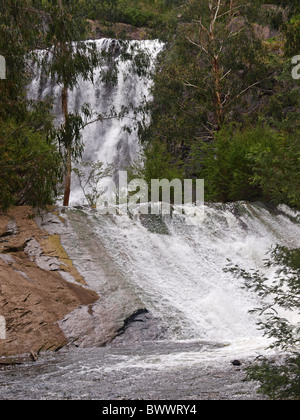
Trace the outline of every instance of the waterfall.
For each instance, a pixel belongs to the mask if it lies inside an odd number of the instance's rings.
[[[241,353],[252,348],[261,349],[266,343],[256,325],[257,320],[248,312],[261,303],[256,295],[244,289],[243,281],[224,271],[229,260],[246,270],[257,269],[267,272],[271,280],[275,272],[264,267],[265,255],[276,243],[290,247],[300,247],[299,215],[283,206],[273,211],[260,204],[236,203],[235,204],[206,206],[204,218],[193,226],[186,223],[184,215],[163,217],[153,216],[105,216],[90,210],[62,209],[67,228],[53,224],[51,233],[58,233],[68,254],[91,288],[100,293],[99,272],[116,282],[116,289],[123,290],[124,285],[134,293],[155,319],[159,319],[171,340],[203,340],[208,342],[237,345]],[[136,73],[132,60],[122,60],[116,53],[117,83],[113,86],[109,86],[100,81],[100,69],[95,70],[95,84],[81,81],[78,87],[69,93],[70,111],[78,111],[84,103],[89,103],[96,112],[107,114],[113,105],[118,112],[122,106],[137,107],[151,98],[152,78]],[[134,110],[123,120],[99,122],[87,127],[83,133],[85,148],[84,161],[101,161],[106,164],[113,163],[116,169],[122,170],[136,158],[140,150],[137,132],[123,130],[133,116]],[[31,98],[43,99],[49,96],[54,98],[54,111],[58,121],[61,117],[60,100],[60,89],[38,73],[29,87]],[[128,42],[128,48],[136,55],[142,50],[150,59],[152,69],[163,46],[159,41]],[[100,52],[115,49],[118,41],[104,39],[95,41]],[[82,203],[83,195],[74,179],[72,187],[71,205]],[[105,253],[105,262],[98,256]],[[144,117],[140,113],[137,118]]]
[[[98,225],[97,214],[93,216],[94,224],[94,233],[101,236],[114,261],[125,271],[127,277],[150,311],[165,321],[173,338],[182,339],[198,339],[214,342],[232,343],[238,340],[251,342],[262,335],[257,329],[256,319],[248,312],[258,304],[257,296],[243,289],[243,280],[235,278],[223,270],[230,260],[246,270],[257,269],[268,273],[271,279],[275,274],[274,270],[265,271],[264,260],[271,247],[277,243],[292,247],[300,247],[300,227],[292,222],[290,218],[283,212],[272,214],[263,206],[244,203],[238,203],[222,206],[206,207],[204,221],[197,226],[187,226],[183,218],[178,217],[150,220],[152,224],[149,232],[149,218],[133,221],[129,218],[116,217],[113,221],[106,221],[107,228]]]
[[[196,340],[227,345],[226,351],[237,356],[249,355],[266,348],[268,343],[256,326],[257,320],[249,311],[260,306],[262,302],[256,294],[245,289],[243,280],[224,270],[230,261],[248,271],[255,269],[267,274],[271,281],[277,271],[273,268],[265,268],[264,261],[272,246],[279,244],[292,248],[300,247],[300,234],[299,219],[300,215],[283,206],[273,211],[261,204],[241,203],[205,206],[205,215],[195,226],[187,225],[184,215],[162,216],[141,216],[133,218],[127,215],[119,216],[105,216],[94,210],[62,209],[62,216],[65,220],[64,225],[49,223],[45,225],[52,234],[60,233],[63,245],[77,268],[92,288],[103,295],[105,276],[109,285],[113,279],[115,288],[119,290],[118,300],[130,290],[142,304],[163,326],[169,340]]]
[[[106,165],[113,164],[115,171],[124,170],[133,162],[140,152],[140,148],[136,128],[129,131],[123,128],[132,126],[132,120],[139,121],[145,116],[140,111],[136,116],[134,110],[151,99],[151,92],[152,80],[149,74],[154,69],[157,57],[162,50],[164,45],[159,41],[130,41],[122,42],[111,39],[101,39],[95,41],[98,52],[112,53],[115,57],[113,65],[117,83],[106,83],[101,80],[101,75],[112,66],[109,60],[94,72],[94,83],[80,80],[78,84],[69,94],[69,112],[79,112],[83,104],[90,104],[91,109],[96,113],[108,116],[112,107],[119,113],[124,106],[130,110],[122,120],[114,119],[95,123],[88,126],[82,132],[84,147],[83,161],[101,161]],[[62,124],[61,97],[61,87],[53,84],[53,82],[42,75],[40,70],[36,67],[34,77],[28,88],[30,98],[36,100],[52,99],[54,104],[54,113],[57,123]],[[84,197],[75,176],[73,176],[70,205],[83,204]],[[134,64],[134,60],[141,52],[149,59],[147,74],[139,72]],[[125,46],[125,51],[128,55],[127,59],[119,51]]]

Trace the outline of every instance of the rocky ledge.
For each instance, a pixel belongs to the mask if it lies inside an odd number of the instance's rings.
[[[7,357],[24,354],[33,356],[44,350],[56,350],[66,345],[68,341],[58,324],[67,314],[79,306],[92,304],[98,300],[98,295],[84,286],[84,281],[72,265],[60,244],[58,237],[51,236],[39,229],[33,219],[33,213],[30,207],[14,208],[6,214],[0,214],[0,314],[6,321],[6,338],[0,340],[0,363],[4,364]],[[64,275],[69,277],[73,282],[64,280]]]
[[[55,209],[38,216],[33,211],[31,207],[12,208],[8,213],[0,215],[0,320],[6,319],[6,338],[0,337],[0,365],[19,361],[19,355],[25,355],[25,359],[35,359],[40,351],[57,350],[65,346],[88,347],[100,347],[113,342],[117,345],[124,340],[135,343],[145,339],[154,340],[161,337],[163,333],[156,321],[147,310],[115,268],[101,244],[95,243],[84,215],[79,212],[67,211],[66,218]]]
[[[129,24],[121,23],[107,23],[96,20],[88,20],[89,26],[89,38],[95,39],[108,38],[112,38],[122,40],[137,40],[139,41],[151,38],[153,37],[151,29],[144,27],[136,27]]]

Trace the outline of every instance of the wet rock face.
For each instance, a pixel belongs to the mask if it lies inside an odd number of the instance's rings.
[[[126,343],[139,343],[145,341],[153,341],[165,337],[165,332],[158,319],[152,316],[130,286],[128,279],[120,272],[106,252],[104,247],[94,235],[84,213],[77,211],[69,211],[66,218],[63,214],[47,213],[37,220],[38,224],[30,217],[32,210],[28,207],[12,209],[8,216],[0,215],[0,315],[6,319],[6,340],[0,340],[0,357],[24,353],[28,354],[37,354],[43,350],[56,350],[67,345],[86,348],[93,347],[101,347],[109,344],[115,346]]]
[[[147,312],[145,305],[135,293],[130,284],[130,279],[126,278],[109,256],[99,238],[94,235],[94,227],[84,212],[77,210],[63,210],[59,217],[48,213],[38,220],[40,227],[52,235],[59,234],[63,246],[78,272],[84,279],[87,286],[99,295],[99,300],[91,305],[78,307],[59,322],[59,326],[68,339],[69,343],[77,347],[99,347],[107,345],[117,345],[123,343],[137,343],[145,341],[152,341],[163,337],[165,329],[160,325],[160,321]]]
[[[152,341],[161,340],[166,337],[166,331],[161,324],[161,321],[157,319],[151,314],[149,313],[147,309],[143,309],[136,312],[124,322],[124,326],[118,331],[116,338],[112,341],[110,345],[114,347],[115,346],[126,344],[135,344],[142,343],[148,341]]]
[[[63,262],[56,257],[47,254],[42,245],[47,237],[46,233],[38,228],[34,221],[28,218],[32,211],[29,207],[11,209],[8,215],[0,214],[0,316],[4,317],[6,326],[5,339],[0,339],[0,356],[12,356],[24,353],[28,355],[32,352],[37,353],[43,350],[55,350],[67,344],[68,341],[58,324],[59,320],[79,306],[91,304],[98,300],[98,295],[92,291],[82,287],[73,279],[73,283],[67,282],[61,275]]]
[[[62,263],[58,258],[45,255],[43,255],[43,250],[40,244],[33,238],[31,238],[26,244],[25,249],[24,247],[24,252],[28,257],[31,261],[35,262],[40,269],[47,271],[59,271],[62,264]]]

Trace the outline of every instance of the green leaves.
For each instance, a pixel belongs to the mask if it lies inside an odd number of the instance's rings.
[[[220,201],[261,200],[277,204],[285,203],[292,207],[300,208],[300,141],[298,131],[293,134],[289,133],[279,132],[261,123],[255,127],[225,126],[215,137],[215,143],[195,142],[191,149],[190,160],[191,167],[197,169],[197,164],[200,165],[200,175],[206,179],[206,200]]]
[[[46,136],[42,132],[32,128],[29,122],[20,126],[13,120],[7,120],[4,125],[0,123],[0,207],[5,210],[11,205],[18,205],[29,204],[33,206],[40,207],[53,203],[59,191],[59,183],[62,179],[63,168],[60,157],[55,145],[46,141]]]
[[[293,16],[289,23],[285,25],[284,31],[286,38],[285,51],[285,55],[290,58],[300,53],[300,14]]]
[[[300,399],[300,355],[299,351],[300,339],[300,325],[297,320],[293,323],[286,318],[288,314],[293,314],[294,318],[300,315],[300,249],[289,249],[277,245],[270,253],[270,257],[266,263],[266,267],[272,267],[277,269],[275,278],[271,281],[268,277],[258,271],[248,272],[237,266],[224,270],[229,271],[245,279],[245,286],[259,295],[265,302],[262,307],[254,310],[260,315],[261,319],[258,324],[259,328],[264,331],[264,334],[273,340],[271,347],[285,352],[281,359],[275,360],[260,358],[247,369],[247,379],[261,382],[260,392],[265,394],[274,399]],[[279,310],[286,310],[286,315],[279,315]]]

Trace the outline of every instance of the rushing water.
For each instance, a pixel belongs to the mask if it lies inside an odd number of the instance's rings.
[[[300,226],[295,220],[299,215],[290,216],[289,209],[283,207],[272,213],[262,204],[236,203],[235,204],[206,206],[204,219],[202,214],[196,225],[192,226],[186,223],[186,216],[181,215],[170,217],[142,216],[134,218],[127,216],[106,217],[95,211],[80,212],[80,217],[77,210],[67,212],[68,228],[74,234],[63,242],[69,254],[76,263],[76,253],[68,243],[80,243],[92,260],[96,260],[98,251],[94,244],[99,243],[109,256],[112,265],[116,267],[147,309],[165,325],[169,337],[175,340],[200,340],[234,346],[242,353],[256,348],[261,349],[266,343],[257,329],[255,317],[248,312],[259,304],[258,296],[244,289],[244,281],[223,270],[230,263],[237,264],[245,270],[258,269],[265,273],[272,279],[275,274],[275,269],[265,269],[264,260],[268,251],[277,243],[291,247],[300,247]]]
[[[60,211],[65,220],[63,224],[45,222],[50,233],[60,232],[63,244],[78,270],[85,276],[88,286],[101,292],[99,275],[118,276],[121,290],[130,287],[146,307],[165,328],[166,334],[165,339],[152,342],[130,343],[125,342],[100,349],[75,349],[42,356],[36,364],[12,367],[0,372],[1,398],[80,399],[249,399],[257,398],[254,385],[243,383],[243,373],[231,365],[231,360],[238,359],[244,363],[260,354],[266,354],[267,342],[255,325],[256,319],[247,312],[260,304],[258,297],[243,288],[243,281],[223,271],[229,260],[245,269],[262,269],[273,279],[274,271],[265,269],[263,260],[267,251],[276,243],[292,247],[300,247],[299,215],[284,206],[272,211],[260,204],[237,203],[229,205],[207,206],[204,219],[194,226],[187,225],[183,216],[161,218],[149,216],[134,218],[123,216],[103,216],[96,211],[72,209]],[[104,262],[100,256],[100,251],[106,255]],[[103,272],[98,271],[103,265],[107,266]]]
[[[117,114],[124,106],[128,110],[123,118],[119,119],[115,118],[97,122],[87,126],[82,132],[83,140],[85,147],[82,160],[92,162],[99,161],[106,165],[112,163],[116,171],[126,169],[137,157],[140,150],[137,134],[137,122],[144,118],[144,113],[137,109],[143,104],[151,99],[152,75],[158,55],[165,45],[159,41],[127,41],[126,43],[111,39],[100,39],[95,42],[99,53],[107,53],[107,59],[103,58],[103,66],[94,70],[94,83],[87,81],[79,80],[78,85],[69,94],[69,112],[80,112],[81,107],[85,104],[89,104],[94,113],[106,116],[112,115],[112,107]],[[61,97],[61,86],[53,84],[51,80],[43,76],[40,70],[36,67],[35,76],[28,89],[30,98],[42,100],[49,98],[53,101],[55,115],[58,123],[62,124]],[[78,185],[77,178],[73,176],[71,199],[70,205],[81,204],[84,200],[83,194]],[[142,53],[147,59],[142,72],[135,64],[135,59]],[[108,82],[102,76],[112,70],[116,76],[114,83]],[[113,68],[111,61],[114,56]],[[127,130],[129,126],[131,130]]]
[[[51,233],[61,234],[62,243],[77,269],[84,276],[89,287],[100,293],[102,285],[99,281],[99,271],[109,279],[118,277],[119,287],[128,287],[166,331],[164,341],[130,344],[102,349],[70,350],[44,356],[33,366],[11,367],[0,374],[1,397],[6,398],[98,398],[102,399],[135,398],[235,398],[240,399],[253,397],[253,390],[240,382],[243,376],[230,367],[230,361],[237,358],[244,361],[265,351],[268,343],[256,326],[257,319],[248,312],[261,303],[256,295],[244,288],[243,280],[223,270],[230,261],[247,270],[256,269],[262,270],[272,279],[276,272],[264,267],[264,258],[271,247],[278,243],[290,247],[300,247],[299,215],[284,206],[272,211],[261,204],[235,203],[236,204],[206,206],[204,215],[194,218],[194,225],[185,222],[188,216],[175,214],[171,217],[143,216],[104,216],[95,210],[61,209],[65,224],[53,223],[45,228]],[[77,90],[70,93],[71,108],[75,110],[88,101],[97,112],[106,112],[113,104],[117,109],[132,102],[138,105],[150,97],[151,79],[131,71],[132,62],[116,59],[118,67],[118,84],[109,88],[98,81],[95,85],[81,82]],[[126,133],[122,128],[128,121],[98,123],[88,127],[84,132],[85,153],[83,159],[115,164],[121,170],[136,157],[140,149],[136,132]],[[48,94],[59,98],[59,88],[37,76],[31,84],[31,97],[45,98]],[[136,52],[140,48],[149,54],[153,66],[163,46],[157,41],[128,43]],[[72,191],[72,203],[81,202],[82,195],[75,181]],[[98,49],[110,49],[114,45],[112,40],[98,40]],[[55,106],[56,116],[60,115],[58,99]],[[105,261],[99,257],[101,251],[105,257]]]

